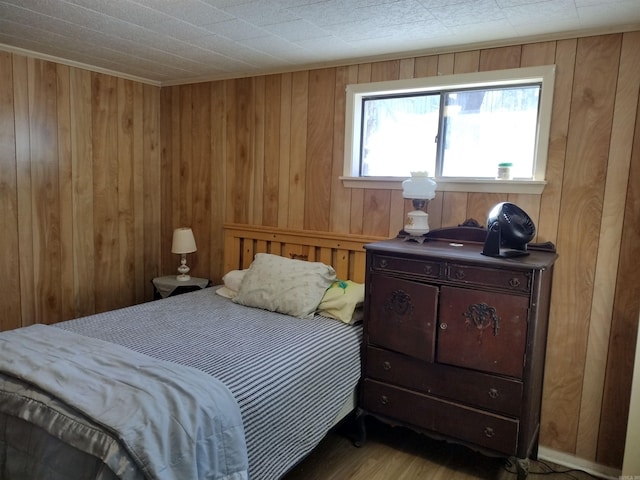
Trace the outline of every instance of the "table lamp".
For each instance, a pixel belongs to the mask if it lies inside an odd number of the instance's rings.
[[[173,234],[172,249],[172,253],[179,254],[181,255],[181,259],[176,278],[179,281],[186,281],[190,280],[190,275],[188,273],[190,269],[186,264],[186,254],[195,252],[197,249],[194,236],[191,228],[185,227],[181,227],[174,230]]]
[[[428,215],[425,210],[429,200],[434,199],[437,183],[431,178],[429,178],[427,172],[411,172],[411,177],[402,183],[403,189],[403,198],[412,199],[414,210],[408,213],[404,231],[411,237],[418,238],[429,232]]]

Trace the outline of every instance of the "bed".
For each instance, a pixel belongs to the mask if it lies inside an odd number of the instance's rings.
[[[60,323],[51,326],[37,325],[0,333],[0,478],[95,479],[188,478],[245,479],[278,479],[309,453],[332,427],[353,409],[356,385],[359,379],[361,329],[357,321],[357,306],[351,297],[345,310],[343,297],[364,281],[365,257],[363,245],[378,238],[336,235],[233,224],[225,226],[225,277],[240,281],[156,301]],[[312,299],[324,287],[319,303]],[[339,310],[334,309],[339,292]]]

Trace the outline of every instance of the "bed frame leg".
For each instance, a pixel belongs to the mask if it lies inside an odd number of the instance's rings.
[[[359,448],[363,446],[366,441],[366,430],[365,419],[366,415],[364,411],[359,406],[355,413],[355,417],[357,428],[357,434],[356,432],[357,437],[355,441],[354,440],[354,445]]]

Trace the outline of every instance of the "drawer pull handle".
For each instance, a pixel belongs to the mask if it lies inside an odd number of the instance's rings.
[[[517,278],[512,278],[509,280],[509,284],[512,288],[516,288],[520,286],[520,280]]]
[[[433,271],[433,267],[430,265],[426,265],[424,268],[424,273],[428,275],[432,275]]]
[[[380,399],[381,404],[383,405],[387,405],[389,404],[389,400],[387,396],[383,395],[382,395]]]
[[[465,274],[464,271],[460,270],[456,270],[455,274],[455,278],[459,280],[463,279],[465,278]]]
[[[390,362],[386,361],[384,362],[383,363],[383,368],[386,372],[387,371],[391,370],[391,366]]]
[[[490,388],[488,392],[489,397],[493,399],[496,399],[498,396],[498,390],[494,388]]]
[[[444,322],[440,323],[440,329],[442,330],[446,330],[448,328],[448,324]]]
[[[484,432],[484,433],[487,438],[492,438],[495,434],[495,432],[493,428],[489,427],[485,427]]]
[[[388,266],[388,261],[385,259],[381,259],[380,262],[380,267],[383,268],[387,268]]]

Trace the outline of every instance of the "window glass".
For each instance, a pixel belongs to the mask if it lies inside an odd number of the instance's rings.
[[[365,98],[363,102],[361,156],[360,176],[410,176],[411,171],[426,171],[434,172],[437,147],[440,101],[440,94],[431,94],[403,97],[375,98]]]
[[[438,177],[495,177],[498,163],[512,163],[512,177],[517,178],[532,179],[534,174],[535,144],[538,119],[539,95],[540,85],[495,89],[482,89],[445,93],[443,122],[440,169]]]

